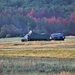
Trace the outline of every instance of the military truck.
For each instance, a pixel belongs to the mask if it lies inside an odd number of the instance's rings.
[[[38,33],[34,31],[29,31],[29,33],[24,36],[21,40],[22,42],[26,41],[30,41],[43,40],[50,40],[50,35],[45,33]]]

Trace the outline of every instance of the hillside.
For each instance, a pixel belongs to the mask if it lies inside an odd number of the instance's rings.
[[[33,29],[37,31],[38,32],[43,32],[51,34],[51,33],[58,32],[62,32],[66,35],[75,35],[75,0],[31,0],[33,1],[29,0],[0,0],[0,37],[5,37],[18,36],[22,36],[26,34],[29,30]]]

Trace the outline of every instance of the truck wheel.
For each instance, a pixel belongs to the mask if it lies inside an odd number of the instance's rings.
[[[23,38],[21,41],[24,42]]]

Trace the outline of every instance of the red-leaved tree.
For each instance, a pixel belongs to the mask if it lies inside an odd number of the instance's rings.
[[[70,21],[75,22],[75,12],[73,12],[70,16]]]
[[[34,17],[35,15],[35,10],[33,9],[29,12],[28,12],[27,16],[31,16]]]
[[[70,22],[65,18],[62,18],[62,23],[66,25]]]

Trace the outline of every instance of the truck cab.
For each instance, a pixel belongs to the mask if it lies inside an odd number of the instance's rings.
[[[53,40],[64,40],[65,38],[64,34],[62,33],[55,33],[51,34],[51,37],[49,37]]]

